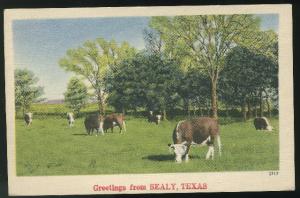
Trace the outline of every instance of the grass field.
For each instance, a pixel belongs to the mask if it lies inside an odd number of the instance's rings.
[[[252,121],[246,122],[239,122],[223,125],[221,125],[221,137],[223,148],[223,155],[219,159],[217,152],[215,160],[205,160],[205,155],[207,151],[208,147],[196,147],[192,148],[190,154],[191,158],[188,163],[175,164],[174,157],[168,150],[167,144],[172,142],[171,137],[176,121],[166,121],[158,125],[148,123],[146,119],[136,118],[127,120],[127,132],[119,135],[117,127],[114,133],[108,133],[103,136],[87,136],[83,124],[83,119],[77,119],[73,128],[68,128],[66,120],[48,117],[47,120],[37,119],[33,120],[33,125],[29,127],[25,127],[23,120],[17,120],[16,125],[16,140],[17,176],[24,176],[53,175],[76,175],[99,174],[142,173],[190,172],[231,171],[247,171],[270,170],[278,170],[279,166],[279,152],[278,119],[271,119],[271,123],[275,129],[273,132],[266,132],[256,131],[253,126]]]

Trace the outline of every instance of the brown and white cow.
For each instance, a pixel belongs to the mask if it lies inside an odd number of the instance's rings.
[[[272,131],[273,129],[273,128],[270,124],[267,118],[265,117],[258,117],[254,119],[254,125],[257,131],[258,130],[263,130]]]
[[[206,145],[209,147],[208,151],[206,155],[206,159],[214,158],[215,140],[217,141],[219,152],[220,157],[221,155],[221,144],[219,128],[217,120],[212,118],[206,117],[199,117],[201,118],[196,118],[189,120],[184,120],[178,122],[173,132],[173,140],[174,144],[170,144],[168,145],[171,150],[173,150],[176,156],[175,161],[179,163],[182,161],[182,157],[185,157],[185,161],[189,161],[189,151],[191,145],[197,145],[202,146]]]
[[[113,128],[116,126],[118,126],[120,130],[120,132],[121,134],[123,129],[125,133],[126,132],[125,117],[123,114],[112,114],[105,116],[105,117],[103,121],[103,129],[106,133],[109,128],[111,129],[111,132],[113,132]]]

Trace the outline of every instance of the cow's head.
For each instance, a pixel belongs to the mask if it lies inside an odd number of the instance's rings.
[[[26,113],[25,114],[30,118],[32,118],[32,113],[30,112]]]
[[[185,154],[186,156],[188,145],[187,147],[186,142],[182,142],[184,143],[176,144],[169,144],[168,143],[169,149],[172,153],[173,151],[175,155],[176,155],[175,160],[177,163],[181,163],[182,162],[182,158]]]
[[[266,127],[266,130],[271,131],[273,130],[273,127],[269,125]]]

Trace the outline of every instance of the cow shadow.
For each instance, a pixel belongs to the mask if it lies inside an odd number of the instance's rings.
[[[175,157],[175,155],[171,154],[160,154],[158,155],[149,155],[142,158],[143,160],[158,161],[174,161]],[[200,156],[198,156],[190,155],[190,157],[189,155],[190,159],[200,159]]]
[[[77,134],[75,133],[71,135],[78,136],[88,136],[88,134],[78,133]]]
[[[174,155],[170,154],[160,154],[158,155],[149,155],[142,158],[144,160],[159,161],[170,161],[174,160]]]

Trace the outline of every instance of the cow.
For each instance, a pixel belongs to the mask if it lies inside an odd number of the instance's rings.
[[[125,117],[123,114],[111,114],[107,116],[106,115],[103,121],[103,129],[106,133],[109,128],[111,129],[111,132],[113,132],[113,128],[116,126],[118,126],[120,130],[120,133],[122,133],[123,128],[125,133],[126,132]]]
[[[97,136],[99,132],[103,135],[104,135],[103,128],[103,123],[102,119],[103,120],[102,116],[101,116],[97,114],[94,114],[87,116],[84,121],[84,124],[88,135],[92,135],[93,131],[96,130],[96,136]]]
[[[148,118],[148,122],[154,122],[158,125],[162,119],[162,115],[158,114],[154,114],[153,111],[149,111]]]
[[[270,124],[267,118],[265,117],[256,117],[254,120],[254,125],[257,131],[258,130],[263,130],[272,131],[273,129],[273,128]]]
[[[217,141],[219,152],[220,157],[221,155],[221,142],[219,128],[217,120],[212,118],[206,117],[193,118],[195,119],[179,121],[176,126],[173,132],[173,140],[174,144],[168,144],[170,150],[174,152],[176,157],[175,156],[175,160],[178,164],[182,162],[182,157],[186,157],[185,158],[186,163],[189,159],[189,151],[191,145],[208,146],[208,151],[206,155],[206,159],[210,159],[210,157],[214,160],[215,140]]]
[[[69,127],[73,127],[74,125],[75,119],[74,118],[74,114],[72,112],[68,112],[67,114],[67,118],[69,125]]]
[[[32,113],[31,112],[27,112],[26,114],[25,112],[24,118],[26,125],[29,126],[32,124]]]

